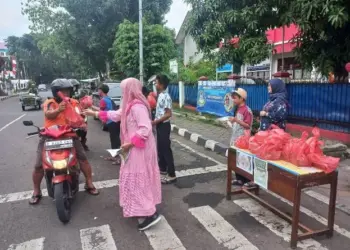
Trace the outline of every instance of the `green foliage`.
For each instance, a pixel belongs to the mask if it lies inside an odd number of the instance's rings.
[[[174,32],[162,25],[156,24],[152,25],[144,21],[143,31],[144,37],[143,36],[144,50],[144,71],[145,79],[147,79],[153,75],[162,72],[169,72],[169,60],[176,56],[176,51],[174,41]],[[139,23],[133,23],[127,20],[125,20],[118,28],[112,50],[114,57],[114,62],[117,69],[122,72],[127,77],[137,77],[139,74],[139,27]]]
[[[300,32],[295,39],[298,44],[296,51],[297,57],[304,67],[311,68],[314,64],[325,76],[332,70],[337,75],[345,75],[344,64],[350,60],[350,24],[349,20],[350,8],[350,0],[318,0],[314,1],[296,0],[261,0],[257,1],[235,0],[224,0],[220,1],[210,0],[186,0],[192,7],[190,30],[201,50],[208,54],[213,50],[222,39],[228,41],[235,36],[240,37],[239,46],[227,45],[222,53],[222,61],[239,61],[254,64],[268,57],[272,48],[268,43],[265,34],[267,29],[295,23],[300,27]]]
[[[191,62],[186,66],[185,66],[181,63],[179,66],[179,76],[171,74],[171,80],[172,82],[176,82],[179,80],[183,81],[187,84],[195,84],[197,83],[199,78],[203,76],[207,77],[211,80],[215,80],[216,78],[216,72],[217,64],[215,60],[209,60],[203,59],[195,63]],[[219,74],[218,76],[218,80],[227,79],[228,74]]]
[[[51,42],[49,49],[61,52],[57,54],[67,54],[66,51],[74,52],[74,56],[84,63],[92,69],[98,72],[101,77],[106,70],[106,63],[111,60],[112,56],[109,50],[112,46],[115,36],[116,28],[125,18],[134,21],[138,20],[138,0],[38,0],[26,0],[23,6],[23,11],[29,18],[32,23],[31,30],[44,36],[49,36],[54,35],[57,42],[59,42],[59,46]],[[151,23],[161,23],[164,18],[164,14],[169,10],[172,0],[151,0],[144,4],[143,10],[145,15]],[[73,56],[71,53],[70,58]]]

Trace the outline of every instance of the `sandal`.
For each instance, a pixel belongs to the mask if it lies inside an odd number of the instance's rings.
[[[121,161],[120,157],[116,157],[118,158],[114,158],[114,160],[112,164],[113,165],[121,165]]]
[[[253,182],[247,182],[249,183],[245,183],[244,186],[244,187],[249,188],[254,188],[258,186]]]
[[[172,177],[166,176],[167,177],[162,177],[161,179],[161,183],[164,184],[172,184],[176,182],[177,180],[177,178],[176,177]]]
[[[245,184],[241,181],[239,180],[233,180],[232,183],[233,186],[237,186],[241,187]]]
[[[94,187],[88,187],[86,183],[84,187],[84,188],[86,192],[90,194],[90,195],[94,195],[95,196],[99,195],[99,191]]]
[[[37,195],[33,195],[29,201],[30,206],[31,205],[35,205],[39,204],[39,203],[42,198],[42,194],[41,193]]]
[[[107,161],[113,161],[116,159],[114,157],[110,157],[100,156],[101,158]]]

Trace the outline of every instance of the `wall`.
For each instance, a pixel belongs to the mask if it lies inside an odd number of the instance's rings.
[[[193,38],[193,37],[188,34],[188,35],[185,36],[184,43],[184,65],[187,65],[191,60],[191,58],[193,63],[197,62],[201,59],[203,58],[203,54],[200,52],[198,52],[197,46]]]
[[[350,133],[350,97],[350,83],[337,84],[321,83],[292,83],[287,85],[289,100],[289,114],[288,121],[294,123],[310,126],[316,125],[323,129],[346,133]],[[268,100],[267,85],[253,84],[239,84],[235,86],[243,88],[248,92],[248,97],[247,104],[256,114],[260,111]],[[185,85],[185,103],[196,107],[197,103],[197,85]],[[169,85],[169,93],[176,103],[178,100],[178,85]]]

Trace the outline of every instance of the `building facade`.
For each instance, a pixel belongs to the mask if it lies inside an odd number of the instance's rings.
[[[201,53],[198,49],[197,45],[193,38],[190,34],[188,29],[188,25],[191,13],[192,12],[188,12],[176,37],[176,44],[182,46],[183,50],[183,62],[185,66],[189,64],[190,62],[195,63],[199,61],[203,58],[203,53]]]

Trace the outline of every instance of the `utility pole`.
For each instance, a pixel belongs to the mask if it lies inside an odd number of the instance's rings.
[[[144,77],[143,62],[143,23],[142,4],[142,0],[139,0],[139,67],[140,73],[139,71],[140,79],[141,83],[143,84]]]

